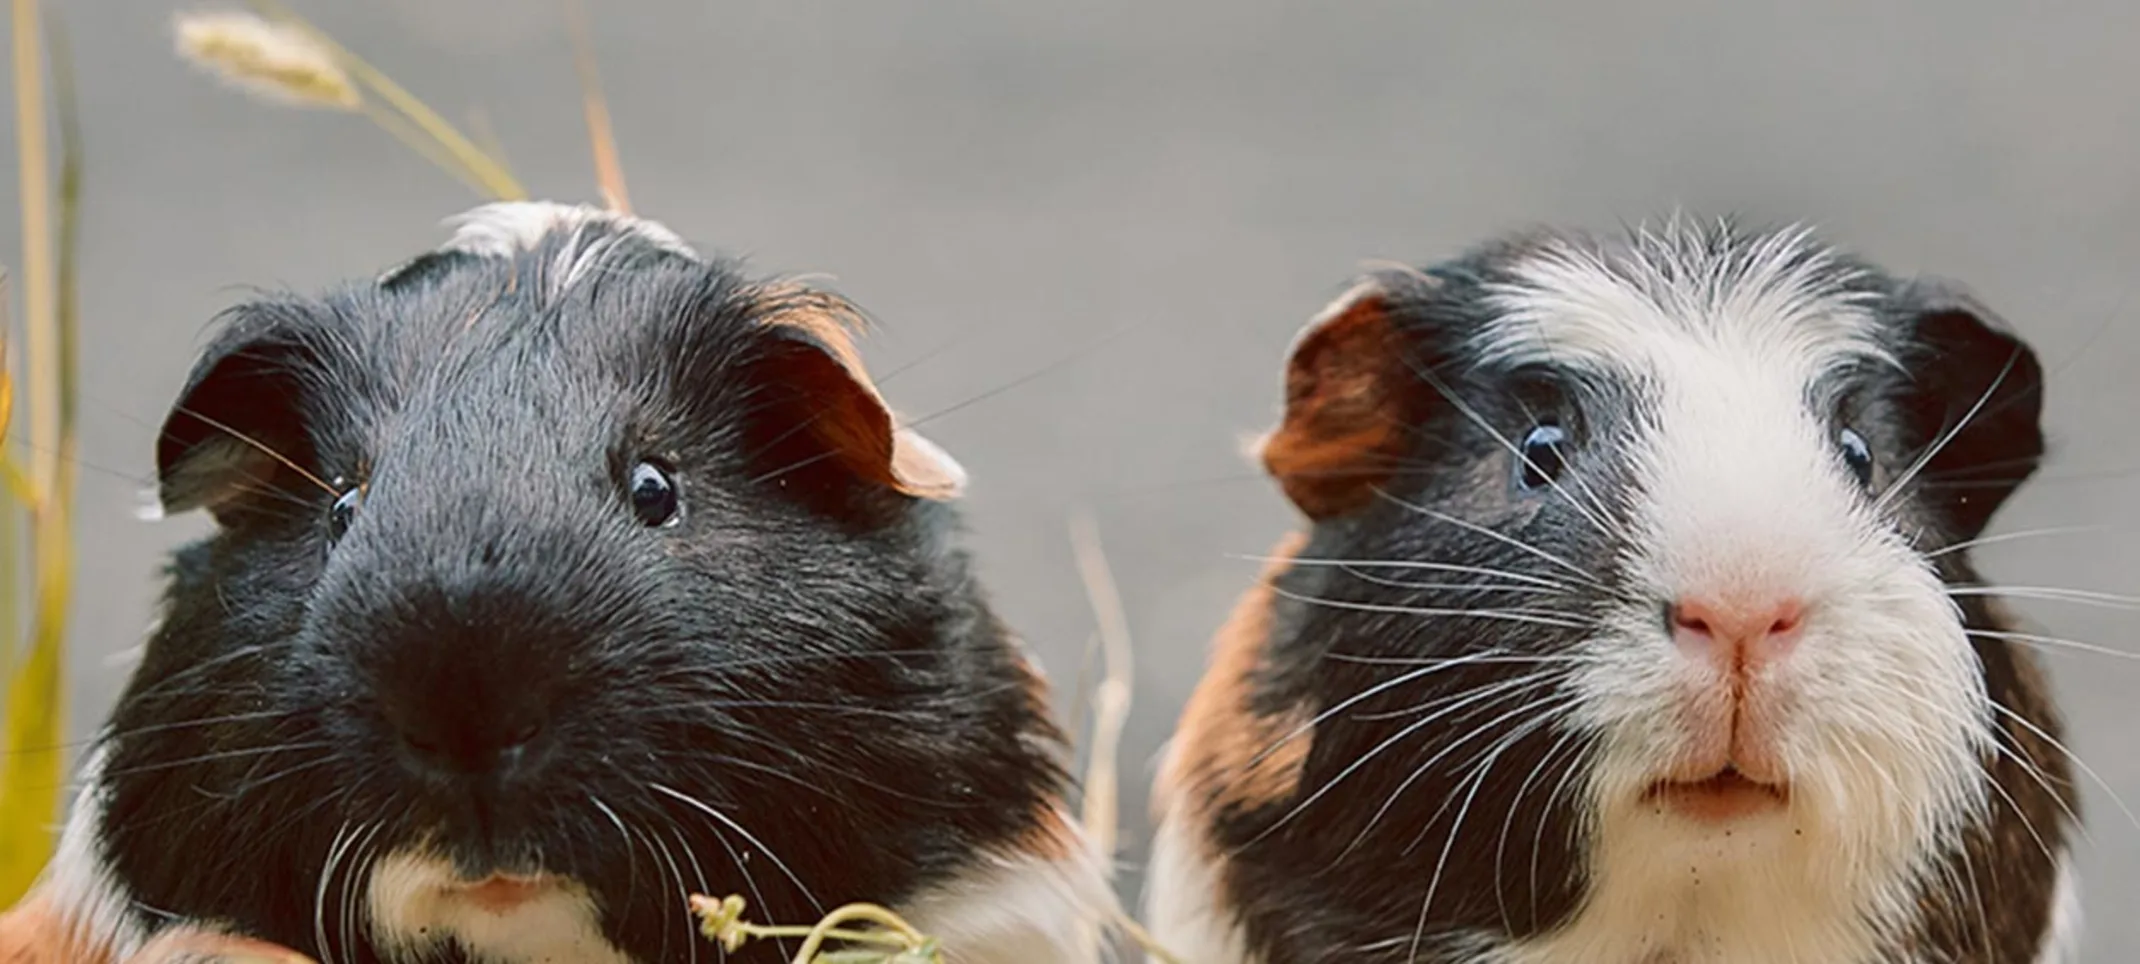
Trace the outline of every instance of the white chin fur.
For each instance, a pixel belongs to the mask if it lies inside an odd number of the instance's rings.
[[[600,931],[599,916],[590,895],[576,886],[565,885],[506,910],[487,909],[457,892],[454,869],[444,859],[403,852],[384,858],[371,870],[368,905],[372,935],[384,958],[418,962],[449,943],[459,946],[478,964],[546,964],[563,961],[578,964],[628,964],[629,958],[606,941]]]
[[[1509,354],[1559,354],[1563,364],[1612,366],[1627,384],[1647,386],[1630,457],[1635,477],[1633,584],[1656,608],[1631,607],[1586,643],[1571,723],[1601,736],[1601,755],[1591,787],[1593,889],[1583,911],[1562,931],[1507,948],[1492,960],[1515,964],[1640,962],[1660,953],[1685,962],[1868,962],[1884,932],[1907,921],[1926,875],[1966,825],[1985,818],[1987,788],[1978,763],[1989,747],[1991,709],[1956,609],[1927,565],[1867,510],[1868,499],[1834,453],[1833,430],[1808,409],[1806,388],[1837,363],[1874,358],[1863,337],[1869,323],[1858,306],[1781,267],[1792,244],[1775,243],[1776,265],[1739,266],[1733,284],[1656,283],[1639,295],[1615,274],[1578,259],[1549,257],[1531,266],[1531,291],[1514,287],[1501,306],[1518,320],[1500,329],[1536,337],[1502,346]],[[1691,746],[1679,714],[1706,671],[1678,651],[1657,614],[1680,593],[1718,584],[1757,586],[1803,598],[1808,614],[1796,648],[1769,666],[1753,690],[1771,700],[1775,756],[1790,781],[1790,809],[1735,825],[1728,836],[1640,803],[1640,795]],[[1658,286],[1684,296],[1660,308]],[[1679,265],[1688,277],[1702,278],[1701,265]]]

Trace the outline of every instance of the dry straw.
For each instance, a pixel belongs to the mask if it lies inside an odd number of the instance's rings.
[[[176,20],[177,47],[181,56],[242,90],[274,104],[362,112],[399,141],[481,193],[498,200],[524,200],[527,195],[502,160],[481,149],[415,96],[276,0],[253,0],[254,13],[223,10],[180,13]]]

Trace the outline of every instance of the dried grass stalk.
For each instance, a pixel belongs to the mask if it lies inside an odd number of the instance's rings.
[[[605,98],[602,93],[592,47],[591,31],[587,23],[584,5],[580,0],[567,0],[584,105],[597,179],[606,207],[615,211],[629,215],[631,208]]]
[[[243,90],[275,103],[364,113],[397,140],[494,201],[526,200],[526,193],[501,160],[482,150],[430,108],[391,79],[275,0],[250,0],[258,13],[227,11],[184,13],[175,20],[179,54]]]
[[[1082,820],[1098,854],[1111,864],[1115,856],[1119,832],[1118,769],[1120,739],[1132,703],[1134,654],[1125,609],[1099,537],[1097,524],[1089,512],[1080,512],[1071,518],[1070,539],[1097,623],[1105,674],[1092,695],[1094,722],[1084,783]],[[1165,964],[1181,964],[1180,958],[1160,945],[1125,910],[1111,922],[1152,958]],[[1088,931],[1084,959],[1098,960],[1097,952],[1102,942],[1098,927]]]

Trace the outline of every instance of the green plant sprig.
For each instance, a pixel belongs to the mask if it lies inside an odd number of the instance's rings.
[[[732,894],[719,900],[695,894],[690,899],[690,908],[700,919],[701,934],[731,953],[753,940],[794,938],[803,942],[793,960],[794,964],[944,964],[939,942],[919,932],[892,911],[875,904],[857,903],[839,907],[811,927],[752,924],[742,918],[747,905],[741,896]],[[828,942],[867,946],[832,950],[823,949]],[[855,920],[876,926],[861,930],[847,925]]]

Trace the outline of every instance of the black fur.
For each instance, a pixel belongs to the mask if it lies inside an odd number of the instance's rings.
[[[175,556],[162,620],[104,738],[104,856],[149,925],[174,916],[222,921],[325,960],[376,960],[365,933],[342,922],[343,901],[363,898],[353,866],[428,838],[467,875],[543,870],[577,878],[595,893],[609,939],[644,962],[715,959],[685,915],[684,892],[745,895],[753,921],[808,924],[845,901],[896,902],[1029,833],[1066,778],[1044,746],[1060,739],[958,547],[954,511],[859,480],[812,446],[813,399],[786,378],[794,352],[813,348],[761,323],[779,297],[726,262],[698,262],[623,233],[574,284],[557,291],[551,269],[617,229],[594,226],[513,258],[430,254],[379,283],[350,284],[323,297],[269,296],[233,310],[171,414],[158,452],[168,501],[212,504],[218,529]],[[394,737],[388,719],[480,749],[535,731],[519,763],[474,776],[429,767]],[[647,529],[632,513],[623,482],[643,458],[673,466],[685,507],[677,526]],[[365,491],[347,536],[330,545],[328,492],[306,478]],[[203,496],[234,463],[252,480],[237,498]],[[714,806],[760,844],[656,785]],[[729,960],[785,960],[763,941]]]
[[[1263,806],[1220,806],[1207,829],[1221,861],[1221,892],[1265,964],[1467,961],[1477,948],[1547,933],[1579,912],[1588,884],[1583,855],[1588,816],[1570,792],[1596,763],[1590,737],[1553,723],[1546,708],[1572,699],[1548,659],[1566,654],[1603,610],[1664,603],[1636,598],[1623,572],[1633,548],[1599,530],[1558,494],[1516,488],[1517,460],[1504,440],[1521,440],[1542,415],[1559,415],[1573,435],[1564,486],[1602,512],[1605,530],[1618,531],[1641,495],[1620,454],[1645,415],[1626,384],[1592,371],[1513,369],[1479,357],[1473,336],[1497,320],[1486,295],[1545,234],[1493,242],[1423,271],[1380,274],[1381,297],[1416,382],[1397,413],[1412,434],[1400,465],[1361,510],[1315,522],[1299,555],[1304,560],[1428,560],[1516,573],[1510,579],[1393,565],[1294,564],[1278,576],[1262,670],[1249,691],[1250,713],[1273,720],[1312,714],[1317,721],[1296,793]],[[1895,279],[1847,257],[1826,268],[1832,288],[1863,294],[1883,320],[1883,337],[1906,371],[1869,364],[1809,393],[1809,403],[1830,406],[1869,438],[1884,486],[1984,401],[1965,431],[1947,441],[1889,510],[1891,519],[1926,553],[1977,536],[2000,504],[2034,469],[2045,443],[2038,423],[2042,375],[2029,347],[1947,288]],[[1930,960],[2022,964],[2044,930],[2054,868],[2011,809],[1995,802],[1995,825],[1975,833],[1967,854],[1949,855],[1952,877],[1978,885],[1967,895],[1927,896],[1933,909],[1984,895],[2002,928],[1996,938],[1979,932],[1977,915],[1928,914],[1911,946]],[[2010,720],[2000,720],[2001,744],[2026,753],[2043,780],[2017,766],[1998,770],[2003,790],[2047,841],[2058,843],[2074,793],[2063,759]],[[2060,727],[2037,678],[2015,667],[2028,657],[2004,641],[1975,638],[1992,698],[2053,735]],[[1748,251],[1763,233],[1721,228],[1698,239],[1724,258]],[[1513,597],[1476,587],[1527,579],[1563,587],[1562,595]],[[1977,581],[1966,550],[1938,557],[1948,584]],[[1977,596],[1963,601],[1971,629],[2004,628]],[[1458,614],[1476,608],[1523,610],[1552,624]],[[1476,662],[1433,667],[1452,656]]]

